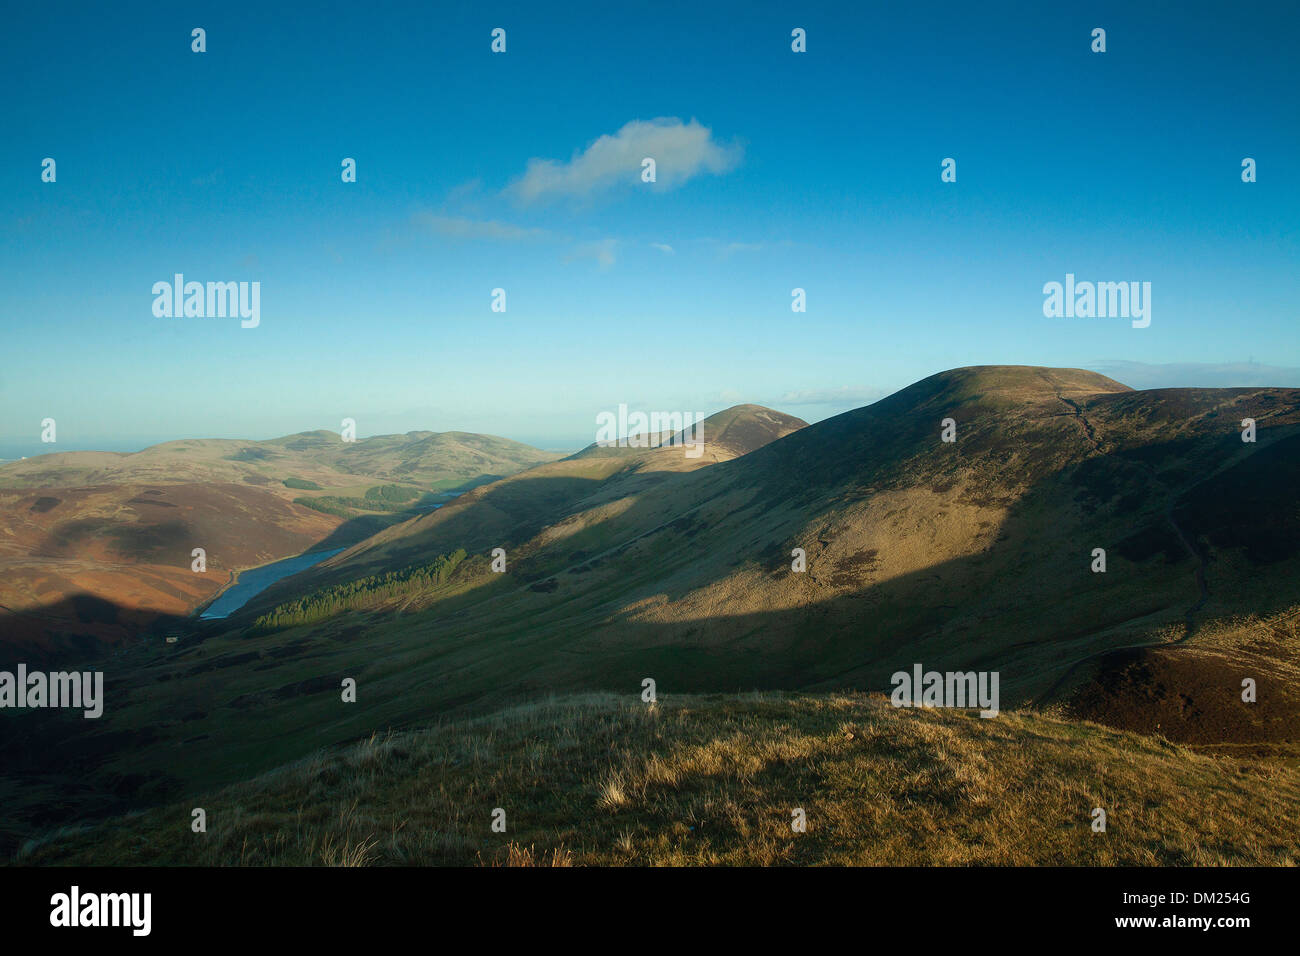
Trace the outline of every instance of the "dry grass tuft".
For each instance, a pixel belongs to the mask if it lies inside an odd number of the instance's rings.
[[[418,732],[376,737],[200,798],[210,814],[205,840],[179,838],[175,821],[185,818],[190,801],[75,832],[56,834],[29,846],[22,863],[61,864],[577,866],[581,865],[1295,865],[1300,856],[1300,771],[1287,765],[1199,753],[1164,740],[1031,713],[1006,712],[990,721],[965,712],[893,709],[881,695],[760,695],[662,698],[655,712],[622,697],[591,695],[547,701]],[[1108,832],[1091,833],[1091,811],[1099,805],[1107,810]],[[509,834],[491,832],[493,808],[507,808]],[[807,832],[792,832],[792,809],[806,811]]]

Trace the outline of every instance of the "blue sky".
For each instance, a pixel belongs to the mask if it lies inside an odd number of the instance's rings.
[[[981,4],[865,10],[863,5],[751,4],[309,4],[294,13],[277,4],[51,4],[10,10],[0,48],[4,118],[0,174],[0,457],[38,453],[41,419],[58,421],[59,449],[130,447],[176,437],[269,437],[357,420],[359,436],[419,429],[484,431],[558,448],[591,442],[597,413],[618,407],[706,412],[755,401],[816,421],[948,367],[1005,363],[1102,368],[1131,385],[1300,384],[1300,200],[1300,66],[1292,45],[1300,16],[1294,3],[1233,4]],[[1044,318],[1042,285],[1069,274],[1096,281],[1150,281],[1152,325],[1135,330],[1125,318]],[[261,325],[243,330],[237,318],[155,318],[151,286],[180,272],[189,280],[261,282]],[[657,184],[640,182],[641,153],[658,152]],[[191,53],[191,28],[207,30],[207,53]],[[357,159],[357,183],[340,181],[342,158]],[[1092,28],[1107,29],[1107,52],[1090,52]],[[506,29],[507,53],[490,52],[492,28]],[[1258,161],[1258,182],[1241,182],[1242,158]],[[807,30],[807,53],[790,51],[792,28]],[[944,157],[957,159],[957,182],[939,181]],[[41,183],[42,158],[57,160],[57,182]],[[790,311],[792,288],[806,289],[807,312]],[[506,289],[507,312],[490,311],[492,289]]]

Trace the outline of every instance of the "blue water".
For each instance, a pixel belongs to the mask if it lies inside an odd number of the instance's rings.
[[[241,573],[235,585],[224,592],[205,610],[200,614],[200,619],[208,620],[225,618],[243,606],[255,596],[276,582],[290,575],[306,569],[344,550],[340,548],[335,550],[308,553],[289,558]]]

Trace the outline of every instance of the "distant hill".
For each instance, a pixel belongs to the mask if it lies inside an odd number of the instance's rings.
[[[254,485],[270,484],[292,476],[332,486],[356,483],[352,479],[384,479],[405,481],[444,489],[516,472],[561,456],[501,437],[468,433],[419,431],[344,442],[338,433],[321,430],[262,441],[200,439],[165,442],[134,453],[66,452],[37,456],[0,466],[0,488],[41,488],[132,483],[243,482]]]
[[[34,457],[0,466],[0,508],[9,518],[0,539],[0,660],[23,658],[35,662],[63,652],[86,653],[123,640],[157,618],[186,615],[230,583],[233,573],[329,544],[343,546],[447,499],[435,492],[485,483],[559,456],[495,436],[424,431],[347,442],[330,432],[310,432],[267,441],[191,440],[168,442],[135,453],[69,452]],[[395,481],[408,489],[406,507],[364,497],[369,489]],[[191,571],[191,551],[198,546],[206,551],[208,571],[201,574]]]
[[[689,443],[703,442],[704,450],[699,456],[701,463],[712,463],[744,455],[807,425],[803,420],[759,405],[746,404],[734,406],[706,418],[701,422],[677,432],[638,436],[643,444],[673,452],[684,457],[682,450]],[[588,446],[570,458],[575,459],[605,457],[642,458],[649,449],[625,441],[621,444],[599,443]]]
[[[442,509],[378,533],[349,552],[317,568],[304,582],[343,579],[364,567],[376,569],[416,560],[422,555],[464,547],[471,550],[489,549],[505,542],[526,540],[582,502],[616,501],[639,493],[677,473],[693,471],[744,455],[805,426],[802,420],[756,405],[741,405],[719,412],[703,421],[704,450],[697,455],[680,442],[645,448],[591,446],[568,458],[535,467],[505,480],[461,495]],[[297,581],[268,591],[255,606],[265,606],[301,583]]]

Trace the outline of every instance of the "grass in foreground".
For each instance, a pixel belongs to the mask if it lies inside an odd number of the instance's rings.
[[[1283,766],[1198,754],[1166,741],[1028,713],[1009,713],[984,721],[972,712],[895,710],[882,696],[757,695],[674,697],[649,706],[636,698],[593,695],[548,701],[422,731],[375,737],[196,799],[50,838],[21,855],[21,863],[128,865],[970,865],[1294,865],[1300,857],[1294,821],[1300,817],[1300,772]],[[190,832],[191,808],[206,809],[208,833]],[[1107,833],[1093,834],[1090,813],[1100,805],[1108,815]],[[806,810],[807,833],[792,832],[792,809]],[[494,808],[506,810],[507,832],[490,830]]]

